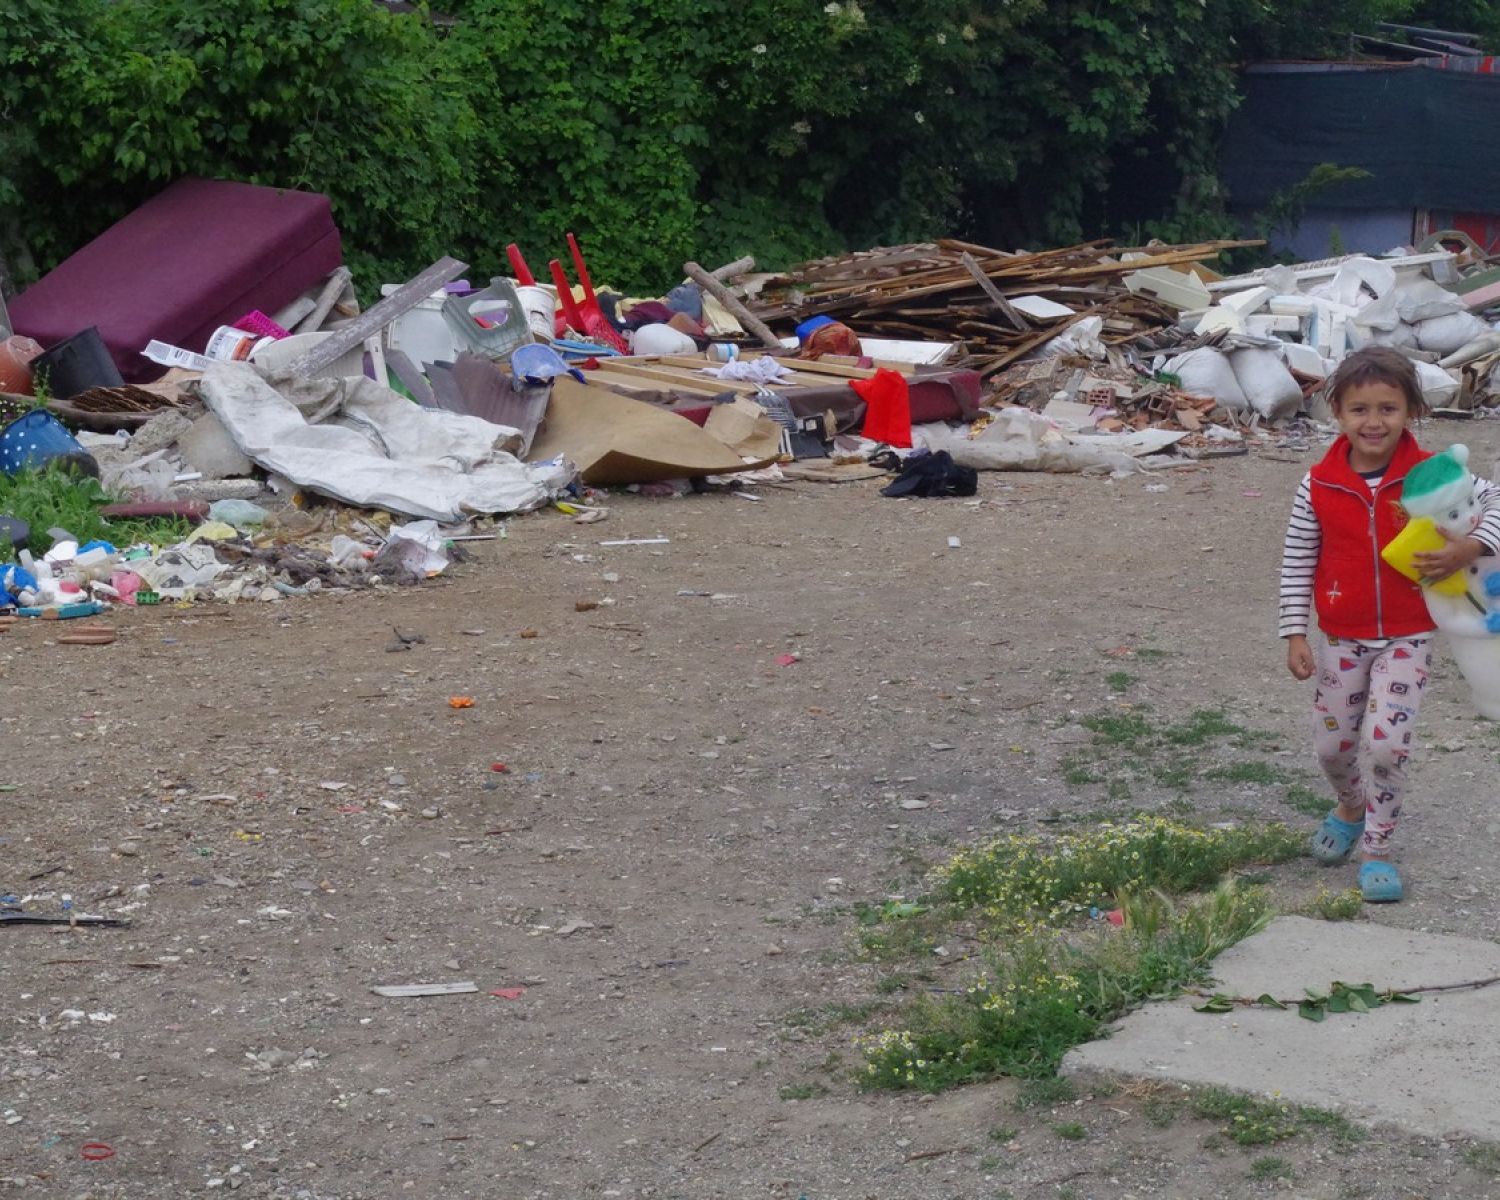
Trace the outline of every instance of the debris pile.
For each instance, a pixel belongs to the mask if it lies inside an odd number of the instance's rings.
[[[1322,383],[1348,350],[1376,341],[1412,355],[1435,410],[1468,412],[1500,403],[1499,269],[1472,248],[1333,260],[1223,279],[1208,264],[1245,241],[1119,248],[1101,240],[1052,250],[1008,252],[951,240],[865,251],[765,274],[749,257],[711,271],[688,261],[683,282],[660,297],[637,298],[593,282],[577,238],[564,235],[573,278],[557,258],[539,283],[519,246],[507,247],[508,274],[468,280],[469,264],[446,257],[360,307],[325,197],[234,183],[181,179],[0,309],[0,530],[9,546],[0,601],[27,615],[94,616],[109,604],[286,598],[321,590],[413,583],[441,573],[469,539],[503,536],[503,516],[557,506],[578,522],[606,519],[597,489],[627,487],[658,495],[800,478],[833,481],[895,475],[883,495],[962,494],[974,469],[1134,472],[1231,453],[1303,416],[1318,419]],[[36,504],[32,481],[62,466],[73,474],[66,506]]]

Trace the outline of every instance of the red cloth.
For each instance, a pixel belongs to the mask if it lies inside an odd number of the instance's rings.
[[[850,386],[866,403],[866,412],[862,431],[863,437],[894,447],[907,448],[912,447],[910,399],[907,379],[902,373],[882,367],[869,379],[851,381]]]
[[[1408,431],[1404,433],[1374,495],[1365,481],[1349,464],[1350,443],[1342,434],[1311,472],[1311,503],[1323,536],[1314,578],[1314,596],[1319,625],[1326,635],[1353,638],[1383,638],[1416,636],[1433,630],[1434,625],[1419,586],[1385,563],[1378,553],[1408,522],[1399,500],[1405,476],[1413,466],[1430,456]]]

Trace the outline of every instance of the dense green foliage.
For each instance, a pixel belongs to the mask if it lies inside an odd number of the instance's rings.
[[[1223,229],[1214,165],[1215,141],[1235,100],[1233,64],[1256,56],[1337,51],[1349,30],[1412,11],[1410,0],[1004,0],[831,0],[825,6],[781,0],[454,0],[451,29],[416,15],[394,16],[363,0],[10,0],[0,35],[0,250],[20,280],[46,269],[176,176],[196,173],[328,192],[350,257],[362,284],[404,275],[444,252],[467,257],[479,273],[502,266],[504,243],[519,240],[536,268],[561,251],[568,228],[584,239],[597,274],[634,289],[670,284],[686,257],[720,260],[750,251],[768,263],[897,239],[953,232],[1003,244],[1066,240],[1131,221],[1189,237]]]

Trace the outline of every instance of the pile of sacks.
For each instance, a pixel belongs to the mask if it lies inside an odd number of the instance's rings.
[[[1303,405],[1304,389],[1297,376],[1313,380],[1329,377],[1346,354],[1370,343],[1400,348],[1412,355],[1426,399],[1433,408],[1447,407],[1460,392],[1459,367],[1500,349],[1500,332],[1467,308],[1462,298],[1415,267],[1403,267],[1401,259],[1384,261],[1358,255],[1343,262],[1331,279],[1302,283],[1297,267],[1276,267],[1247,282],[1247,287],[1222,294],[1216,305],[1194,318],[1196,332],[1215,341],[1178,354],[1158,356],[1154,366],[1179,378],[1184,391],[1212,396],[1226,409],[1272,420],[1293,416]]]

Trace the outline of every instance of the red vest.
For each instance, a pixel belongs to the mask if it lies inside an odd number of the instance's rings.
[[[1321,546],[1314,578],[1314,600],[1321,630],[1332,636],[1364,639],[1416,636],[1435,629],[1418,584],[1401,575],[1381,559],[1379,552],[1404,526],[1408,520],[1399,502],[1403,482],[1409,469],[1429,456],[1405,430],[1375,493],[1349,463],[1350,443],[1341,434],[1321,461],[1311,469],[1311,503],[1321,529]]]

